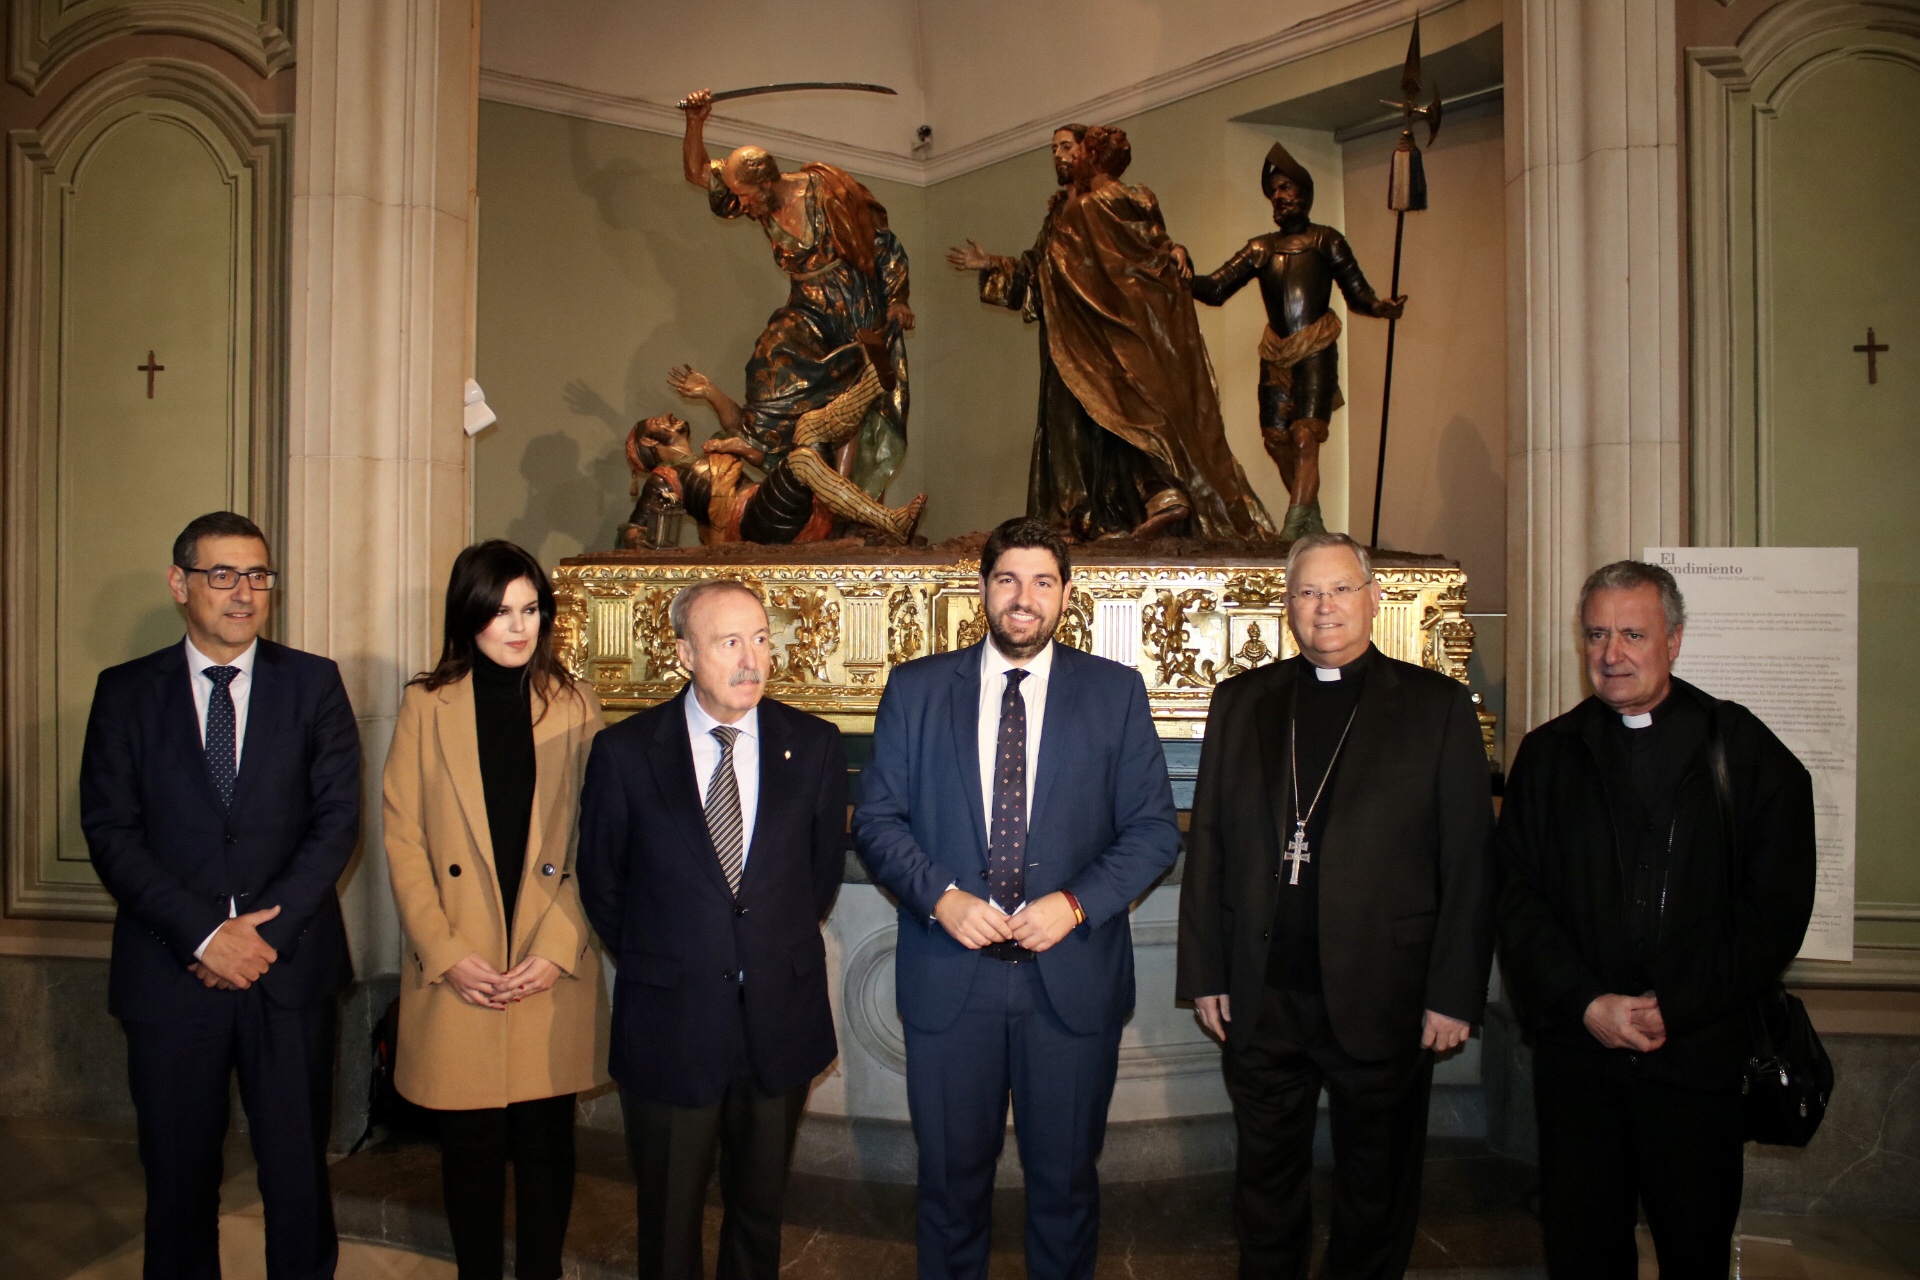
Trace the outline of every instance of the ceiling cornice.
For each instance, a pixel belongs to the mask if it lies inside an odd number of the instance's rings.
[[[1338,9],[1106,94],[1065,107],[923,160],[904,152],[882,151],[715,114],[708,122],[706,137],[723,146],[758,144],[790,159],[832,163],[861,174],[925,188],[1047,145],[1054,127],[1063,120],[1118,121],[1410,22],[1418,11],[1426,16],[1458,4],[1460,0],[1357,0]],[[683,115],[675,106],[481,68],[481,98],[677,137],[683,133]]]

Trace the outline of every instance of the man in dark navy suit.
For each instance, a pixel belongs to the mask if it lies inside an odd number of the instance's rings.
[[[82,819],[94,866],[116,903],[108,1007],[127,1032],[130,1078],[147,1187],[145,1270],[147,1280],[217,1278],[219,1190],[232,1077],[237,1073],[264,1200],[267,1274],[275,1280],[333,1276],[337,1251],[325,1154],[330,1125],[336,998],[352,973],[336,891],[358,833],[360,744],[353,712],[334,662],[261,639],[275,578],[265,537],[246,517],[221,511],[193,520],[175,542],[168,582],[187,619],[185,641],[101,673],[90,713],[80,776]]]
[[[1011,1098],[1026,1185],[1028,1274],[1038,1280],[1091,1277],[1097,1249],[1099,1197],[1096,1167],[1116,1075],[1121,1028],[1135,1002],[1129,908],[1175,860],[1180,840],[1168,773],[1138,672],[1052,641],[1071,589],[1068,547],[1050,524],[1020,517],[993,530],[982,551],[982,598],[990,635],[981,644],[907,663],[890,673],[854,820],[856,844],[877,882],[900,902],[895,989],[906,1032],[909,1105],[919,1151],[918,1266],[921,1277],[981,1279],[987,1272],[993,1180]]]
[[[811,1083],[837,1056],[820,927],[844,874],[846,838],[846,760],[837,728],[762,695],[770,667],[770,628],[760,598],[738,581],[721,577],[684,588],[669,608],[680,662],[693,679],[680,694],[597,735],[586,767],[577,861],[583,905],[617,968],[609,1069],[620,1086],[628,1149],[637,1184],[639,1276],[644,1280],[698,1280],[702,1272],[702,1214],[717,1148],[724,1208],[717,1273],[721,1280],[776,1280],[780,1269],[780,1228],[788,1164]]]

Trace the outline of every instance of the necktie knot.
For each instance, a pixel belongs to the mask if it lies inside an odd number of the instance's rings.
[[[729,753],[741,731],[736,726],[715,726],[710,732],[719,743],[723,754]]]
[[[1018,692],[1020,684],[1030,673],[1024,669],[1018,668],[1011,668],[1006,673],[1006,691],[1010,696]]]
[[[240,668],[229,666],[212,666],[204,669],[204,673],[216,689],[226,690],[232,683],[242,673]]]

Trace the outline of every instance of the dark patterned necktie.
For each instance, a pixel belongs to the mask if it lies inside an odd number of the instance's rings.
[[[207,712],[204,736],[204,752],[211,781],[224,809],[231,809],[237,773],[237,750],[236,711],[229,686],[242,673],[238,667],[215,666],[204,669],[204,674],[212,683]]]
[[[1024,899],[1024,853],[1027,820],[1026,807],[1027,791],[1026,768],[1027,740],[1026,709],[1019,685],[1029,673],[1014,668],[1006,673],[1006,686],[1000,712],[994,776],[993,811],[990,817],[990,882],[993,900],[1010,915]]]
[[[734,765],[734,744],[741,730],[728,726],[718,726],[709,731],[720,744],[720,758],[710,779],[704,805],[704,812],[711,839],[730,890],[737,895],[742,877],[744,861],[744,831],[741,805]]]

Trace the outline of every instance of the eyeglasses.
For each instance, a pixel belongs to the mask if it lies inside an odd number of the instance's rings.
[[[191,568],[182,571],[189,574],[197,573],[204,574],[211,588],[224,591],[235,589],[243,577],[254,590],[270,590],[279,576],[277,571],[267,570],[241,571],[228,566],[215,566],[207,569]]]
[[[1287,597],[1290,602],[1302,608],[1315,607],[1321,600],[1330,599],[1342,604],[1368,589],[1371,584],[1341,584],[1329,591],[1310,589],[1303,589],[1289,592]]]

